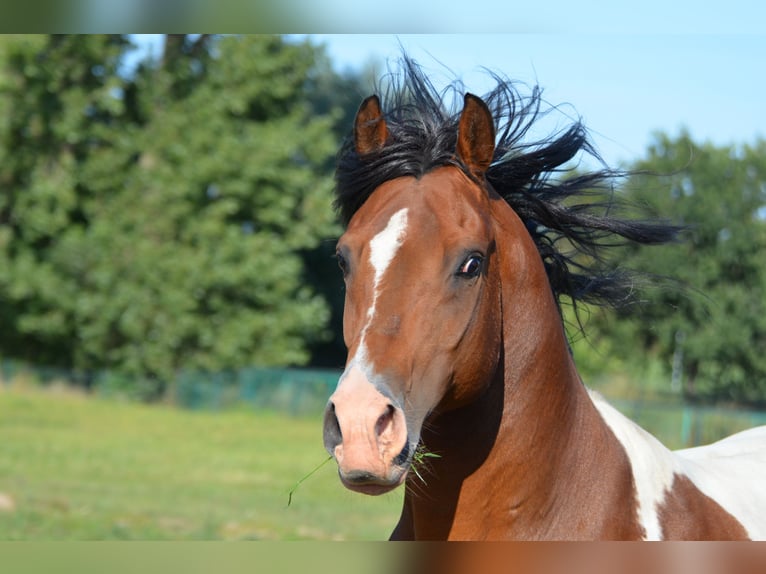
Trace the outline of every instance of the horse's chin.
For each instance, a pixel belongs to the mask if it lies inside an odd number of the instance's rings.
[[[344,485],[350,490],[359,493],[371,496],[378,496],[395,490],[399,485],[399,483],[391,485],[374,485],[376,484],[359,485],[349,484],[344,482]]]
[[[350,490],[356,492],[372,496],[378,496],[389,492],[397,488],[405,482],[408,468],[396,466],[392,469],[390,473],[385,477],[374,476],[369,474],[353,473],[346,475],[342,472],[339,473],[340,479],[343,485]]]

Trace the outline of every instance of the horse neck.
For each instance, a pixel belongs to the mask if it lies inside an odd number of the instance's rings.
[[[521,246],[529,252],[525,265],[519,266],[518,253],[500,252],[503,279],[500,296],[503,320],[502,347],[496,371],[483,394],[472,404],[429,421],[423,435],[424,443],[442,456],[433,463],[433,472],[424,486],[411,481],[404,514],[412,513],[416,530],[420,524],[419,536],[429,538],[473,538],[477,536],[531,538],[555,535],[552,527],[559,528],[559,539],[572,535],[561,503],[577,505],[588,492],[593,478],[587,472],[602,467],[598,456],[623,461],[606,469],[614,484],[619,483],[621,496],[630,488],[629,468],[619,456],[619,448],[598,414],[577,372],[568,347],[560,315],[541,262],[530,239],[529,244]],[[598,455],[594,455],[593,443],[601,445]],[[506,228],[497,234],[513,237]],[[558,511],[562,513],[551,522],[549,517]],[[433,500],[440,500],[440,508],[434,508]]]
[[[498,431],[498,440],[513,441],[514,451],[524,458],[543,452],[548,463],[553,465],[567,453],[561,450],[567,436],[578,426],[578,419],[593,409],[591,401],[576,369],[567,340],[560,312],[554,297],[544,266],[533,242],[520,221],[511,210],[502,210],[496,219],[497,235],[501,237],[515,237],[514,241],[498,247],[501,279],[502,339],[502,374],[495,383],[503,387],[503,399],[487,408],[501,407]],[[545,463],[535,465],[541,473],[548,470]]]
[[[507,468],[525,469],[505,485],[514,490],[519,501],[525,500],[539,508],[551,502],[548,498],[557,496],[552,487],[563,477],[571,476],[570,464],[582,440],[577,436],[600,422],[574,364],[559,311],[542,264],[535,250],[524,270],[525,276],[519,277],[518,267],[508,271],[516,275],[517,280],[509,285],[504,280],[502,293],[503,337],[502,373],[494,384],[502,387],[502,399],[484,408],[494,409],[500,404],[501,413],[494,416],[498,419],[496,449],[487,458],[488,476],[494,471],[508,477]],[[545,490],[539,485],[549,485]]]

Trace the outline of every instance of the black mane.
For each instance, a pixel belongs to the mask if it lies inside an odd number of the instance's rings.
[[[603,249],[626,243],[659,244],[673,240],[680,229],[663,223],[621,218],[616,216],[627,207],[615,197],[614,183],[627,174],[607,168],[590,143],[584,126],[578,120],[564,130],[537,141],[526,141],[530,128],[549,111],[542,108],[541,90],[536,86],[529,97],[522,97],[512,82],[493,74],[497,86],[482,98],[493,113],[497,135],[493,162],[486,174],[487,181],[508,203],[524,222],[544,262],[551,287],[560,306],[564,295],[575,305],[580,301],[599,305],[620,306],[631,301],[634,293],[635,275],[607,263]],[[379,185],[400,176],[420,177],[436,167],[453,165],[465,170],[454,156],[460,111],[462,86],[457,81],[439,93],[414,61],[405,56],[402,60],[401,75],[394,76],[382,99],[383,112],[389,132],[387,143],[380,152],[363,156],[356,153],[351,137],[347,138],[339,152],[336,174],[336,206],[345,225]],[[582,174],[567,163],[582,153],[592,156],[603,168]]]

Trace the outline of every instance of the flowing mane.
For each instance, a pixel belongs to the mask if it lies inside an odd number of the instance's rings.
[[[680,229],[662,222],[652,222],[620,217],[629,207],[615,196],[615,182],[627,174],[606,167],[590,142],[585,128],[579,120],[563,130],[536,141],[528,141],[529,130],[551,109],[544,109],[541,90],[535,86],[528,97],[522,96],[511,81],[493,73],[497,86],[482,97],[493,115],[497,139],[492,163],[485,175],[486,180],[520,217],[531,235],[544,262],[551,288],[559,305],[566,296],[575,307],[578,302],[609,306],[621,306],[633,300],[636,273],[618,268],[605,259],[603,249],[626,243],[659,244],[673,240]],[[439,93],[414,60],[403,56],[400,75],[392,74],[387,90],[383,90],[382,107],[389,135],[382,150],[362,156],[355,150],[352,138],[348,138],[339,151],[336,174],[336,207],[346,225],[376,188],[385,182],[403,176],[421,177],[438,167],[453,165],[468,173],[454,153],[462,98],[451,97],[462,92],[462,85],[456,81]],[[604,167],[596,171],[578,174],[577,165],[570,163],[581,155],[589,155]]]

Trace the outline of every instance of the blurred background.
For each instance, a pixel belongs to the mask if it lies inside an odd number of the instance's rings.
[[[343,490],[321,444],[321,412],[346,358],[341,331],[343,283],[333,257],[341,227],[332,208],[333,160],[361,99],[381,85],[403,49],[422,64],[438,87],[457,78],[478,95],[493,87],[483,67],[519,79],[522,95],[539,82],[550,110],[541,137],[582,118],[605,162],[643,174],[622,178],[619,193],[653,215],[689,226],[678,245],[615,250],[614,261],[675,281],[642,291],[642,304],[620,312],[584,309],[582,333],[573,314],[566,315],[582,379],[673,448],[712,441],[766,420],[766,118],[762,106],[766,45],[761,37],[621,37],[521,36],[265,35],[45,35],[0,37],[0,539],[384,539],[398,519],[401,492],[370,499]],[[594,158],[584,157],[572,168],[582,170],[600,166]]]

